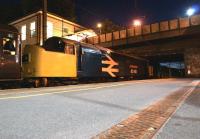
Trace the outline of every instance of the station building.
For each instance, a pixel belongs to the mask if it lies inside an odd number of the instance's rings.
[[[63,37],[75,40],[81,40],[82,37],[90,36],[94,36],[95,34],[95,32],[84,27],[80,25],[63,18],[59,16],[48,12],[47,15],[47,38],[54,36]],[[10,23],[10,25],[12,25],[16,27],[21,34],[22,44],[23,47],[27,45],[42,45],[43,41],[42,36],[43,25],[42,23],[43,17],[43,13],[42,11],[38,11],[38,12],[25,16],[17,20]]]

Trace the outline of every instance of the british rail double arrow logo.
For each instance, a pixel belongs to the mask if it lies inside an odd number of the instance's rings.
[[[110,65],[106,68],[104,67],[102,68],[102,72],[107,72],[111,77],[115,77],[117,76],[113,73],[118,73],[119,71],[119,69],[115,68],[114,67],[114,66],[118,66],[119,64],[112,59],[109,55],[106,55],[106,56],[108,60],[106,60],[104,61],[103,59],[102,64]]]

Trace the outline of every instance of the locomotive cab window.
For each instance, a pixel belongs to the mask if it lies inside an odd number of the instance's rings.
[[[64,50],[65,44],[62,40],[55,38],[50,38],[52,39],[48,39],[45,43],[43,47],[44,47],[46,51],[48,51],[59,52],[64,53]]]
[[[16,52],[16,47],[15,49],[16,45],[16,41],[10,38],[7,38],[3,37],[5,38],[0,38],[0,42],[1,50],[4,54],[9,55],[15,55],[16,54],[15,50]]]
[[[54,37],[50,38],[46,40],[44,46],[42,47],[44,47],[46,51],[50,51],[63,53],[68,54],[75,55],[75,48],[74,44],[70,43],[69,43],[63,39],[61,39],[57,37]]]
[[[65,47],[65,53],[68,54],[75,55],[75,49],[74,45],[70,44],[66,44]]]

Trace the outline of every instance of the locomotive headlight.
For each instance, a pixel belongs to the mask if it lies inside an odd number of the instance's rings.
[[[11,51],[11,55],[15,55],[17,53],[15,51]]]

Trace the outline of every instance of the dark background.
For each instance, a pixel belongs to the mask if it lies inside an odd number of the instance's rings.
[[[178,17],[182,17],[185,16],[186,9],[191,6],[196,6],[198,7],[200,3],[199,0],[137,0],[137,7],[135,10],[134,0],[48,0],[49,6],[49,11],[55,13],[68,19],[74,21],[87,27],[95,27],[97,22],[100,22],[106,19],[110,19],[114,23],[121,26],[131,26],[132,20],[136,17],[145,16],[145,22],[146,24],[158,21],[170,19]],[[8,23],[31,12],[36,11],[42,8],[42,0],[0,0],[0,23]]]
[[[134,0],[76,0],[77,4],[76,6],[78,7],[77,13],[79,21],[83,24],[90,25],[90,26],[103,19],[103,18],[107,18],[111,19],[114,23],[116,23],[120,25],[127,26],[131,25],[132,21],[136,15],[139,16],[144,16],[146,17],[145,21],[146,23],[150,23],[162,20],[165,20],[178,17],[182,17],[185,16],[186,10],[189,7],[195,5],[199,6],[199,0],[137,0],[137,10],[135,10],[134,5]]]

